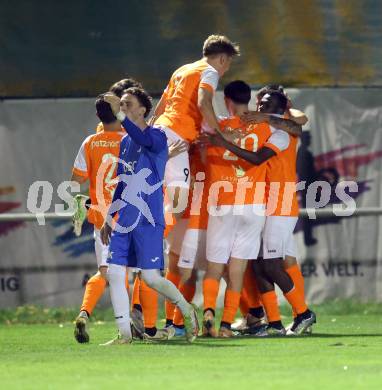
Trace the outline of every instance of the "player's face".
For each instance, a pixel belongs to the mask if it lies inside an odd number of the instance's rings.
[[[122,96],[121,103],[121,109],[131,121],[135,122],[135,121],[144,117],[145,108],[141,106],[138,100],[135,96],[128,94],[126,94]]]
[[[275,111],[274,103],[271,98],[272,97],[268,94],[265,94],[261,99],[258,105],[258,111],[265,113],[274,113]]]

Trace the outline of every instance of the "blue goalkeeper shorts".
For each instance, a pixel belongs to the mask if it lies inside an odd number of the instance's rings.
[[[108,263],[141,269],[164,269],[163,242],[164,227],[159,225],[153,226],[150,224],[140,224],[135,229],[130,232],[126,233],[113,232],[110,240],[109,249]]]

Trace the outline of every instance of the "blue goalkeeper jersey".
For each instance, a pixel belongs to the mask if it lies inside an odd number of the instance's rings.
[[[143,131],[127,118],[121,123],[128,134],[122,140],[120,144],[120,151],[117,171],[118,183],[113,197],[113,201],[109,213],[114,216],[118,211],[118,217],[117,221],[118,225],[124,228],[124,232],[132,231],[137,225],[146,224],[165,226],[164,215],[164,204],[163,185],[165,168],[168,157],[167,138],[164,132],[157,128],[149,126]]]

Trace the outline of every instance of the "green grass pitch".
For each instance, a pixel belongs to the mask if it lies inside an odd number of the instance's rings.
[[[352,308],[351,314],[337,313],[324,307],[316,307],[318,321],[312,336],[296,338],[274,338],[270,339],[238,338],[225,340],[219,339],[199,339],[191,346],[181,339],[172,340],[164,344],[148,344],[137,342],[129,346],[101,347],[97,344],[110,340],[115,334],[115,327],[112,321],[90,323],[91,343],[86,345],[77,344],[73,337],[73,325],[69,322],[49,324],[15,324],[11,323],[0,325],[0,381],[2,389],[147,389],[252,389],[382,389],[382,316],[379,309],[370,312],[365,305],[356,314]]]

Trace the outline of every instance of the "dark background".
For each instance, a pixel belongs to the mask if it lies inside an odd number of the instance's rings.
[[[151,93],[161,93],[172,71],[181,65],[199,59],[203,41],[210,33],[223,33],[241,44],[242,54],[226,77],[244,79],[254,86],[272,82],[279,82],[289,86],[382,86],[382,2],[377,0],[356,1],[352,0],[294,0],[248,1],[226,0],[192,1],[170,0],[150,1],[146,0],[104,1],[97,0],[55,1],[0,0],[0,97],[37,97],[94,96],[107,89],[112,82],[130,75],[140,80]]]

